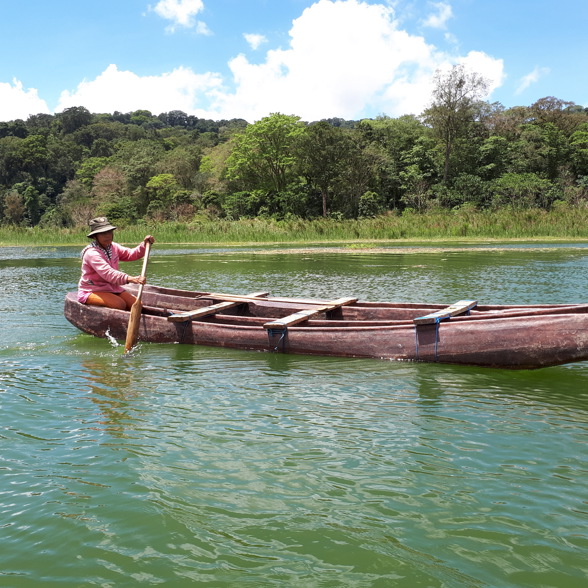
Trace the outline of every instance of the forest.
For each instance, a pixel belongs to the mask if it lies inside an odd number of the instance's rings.
[[[72,107],[54,115],[37,113],[26,120],[0,121],[0,225],[23,227],[80,227],[100,213],[114,222],[128,225],[144,219],[157,222],[256,218],[309,220],[326,217],[341,220],[470,208],[474,210],[534,209],[551,210],[557,207],[585,207],[588,202],[588,108],[554,97],[545,97],[528,106],[507,107],[481,99],[487,94],[487,80],[456,65],[449,72],[437,72],[429,106],[420,114],[351,121],[338,118],[307,122],[292,114],[272,113],[253,124],[241,119],[212,121],[175,111],[155,115],[143,109],[128,113],[92,113],[83,107]]]

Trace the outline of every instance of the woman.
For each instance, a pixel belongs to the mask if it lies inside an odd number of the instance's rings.
[[[82,258],[82,275],[78,285],[78,300],[84,304],[103,306],[123,310],[130,310],[136,298],[123,288],[124,283],[145,284],[146,280],[144,276],[131,276],[119,270],[119,261],[134,261],[143,257],[145,252],[147,242],[154,243],[154,238],[149,234],[138,246],[132,249],[123,246],[113,241],[113,231],[117,228],[110,224],[106,217],[99,217],[89,221],[90,233],[86,236],[93,239],[92,243],[85,247],[81,254]]]

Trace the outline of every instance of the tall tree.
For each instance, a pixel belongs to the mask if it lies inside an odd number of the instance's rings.
[[[92,122],[93,116],[85,107],[71,107],[66,109],[60,114],[56,115],[61,124],[64,133],[67,134],[72,133],[84,126],[88,125]]]
[[[299,139],[297,151],[301,174],[306,177],[308,183],[319,190],[322,198],[322,214],[326,217],[328,213],[328,200],[343,171],[343,167],[348,160],[351,146],[351,141],[346,133],[339,127],[335,127],[326,121],[321,121],[306,128]]]
[[[474,72],[468,72],[463,65],[454,65],[448,73],[438,70],[435,75],[435,87],[433,94],[432,105],[424,111],[423,116],[425,123],[431,126],[435,135],[442,141],[444,148],[444,165],[443,180],[446,184],[449,175],[450,159],[457,140],[466,137],[470,126],[475,120],[479,112],[479,102],[487,95],[489,83],[487,79]]]
[[[244,132],[235,136],[232,152],[227,161],[227,177],[242,189],[259,189],[268,191],[281,192],[286,188],[293,174],[295,159],[293,151],[298,136],[302,133],[304,128],[299,117],[274,113],[247,127]]]

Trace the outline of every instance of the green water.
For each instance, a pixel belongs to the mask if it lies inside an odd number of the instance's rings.
[[[52,586],[379,587],[585,587],[588,581],[588,363],[524,372],[422,364],[295,356],[187,346],[141,344],[129,357],[114,343],[81,334],[63,318],[63,295],[74,288],[79,274],[78,248],[0,250],[0,587]],[[588,251],[562,246],[540,251],[522,247],[443,254],[260,254],[246,250],[154,249],[148,271],[151,283],[193,289],[233,292],[268,290],[275,295],[341,297],[402,301],[452,302],[468,297],[491,303],[584,302],[588,299]]]

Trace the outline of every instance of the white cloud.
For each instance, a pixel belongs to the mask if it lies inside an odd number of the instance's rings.
[[[195,21],[195,16],[204,9],[204,5],[203,0],[161,0],[151,9],[164,19],[172,21],[172,25],[168,28],[173,31],[176,25],[187,28],[197,27],[197,31],[204,34],[209,34],[209,30],[204,23]]]
[[[531,85],[539,81],[539,79],[550,73],[550,68],[540,67],[536,66],[533,71],[526,75],[521,78],[519,85],[514,94],[518,95],[522,93]]]
[[[149,110],[154,114],[175,110],[181,110],[195,114],[198,110],[195,105],[202,100],[208,100],[216,95],[221,86],[220,75],[210,73],[198,75],[188,68],[179,67],[171,72],[155,76],[139,76],[129,71],[119,71],[116,65],[111,65],[93,81],[82,81],[74,92],[64,91],[60,97],[57,112],[72,106],[82,105],[92,112],[106,112],[111,113],[115,111],[128,112],[141,109]]]
[[[422,24],[427,27],[438,29],[445,29],[449,19],[453,17],[452,6],[444,2],[438,2],[436,3],[431,3],[436,12],[429,15]]]
[[[130,71],[119,71],[116,65],[111,65],[94,80],[84,80],[73,90],[62,92],[56,112],[72,106],[84,106],[92,112],[129,112],[144,108],[156,114],[176,109],[205,118],[218,119],[243,118],[251,122],[275,112],[297,115],[308,121],[334,117],[356,119],[383,114],[394,116],[421,113],[430,101],[434,71],[459,62],[491,80],[491,91],[504,83],[503,62],[478,51],[461,57],[444,53],[426,42],[425,38],[402,30],[389,3],[368,4],[361,0],[318,0],[291,23],[289,46],[268,50],[260,63],[251,63],[245,55],[237,55],[229,61],[231,80],[216,72],[198,73],[185,66],[158,75],[140,76]],[[263,38],[245,36],[252,47]],[[34,107],[34,112],[46,111],[46,108]]]
[[[207,36],[209,36],[213,34],[212,32],[204,22],[200,21],[199,20],[196,24],[196,30],[197,34]]]
[[[245,33],[243,36],[247,42],[253,50],[257,50],[262,44],[267,42],[267,38],[265,36],[258,34],[249,34]]]
[[[243,54],[229,62],[236,86],[235,94],[224,97],[221,109],[237,113],[249,120],[277,111],[298,115],[307,120],[339,116],[345,118],[360,116],[366,107],[375,106],[379,111],[390,110],[390,101],[385,99],[385,93],[396,77],[409,75],[408,71],[423,62],[427,68],[435,63],[434,50],[420,37],[415,37],[397,29],[391,9],[381,4],[371,5],[355,0],[336,2],[329,0],[319,0],[294,21],[290,33],[290,49],[268,51],[265,62],[259,65],[250,64]]]
[[[503,60],[493,58],[482,52],[476,51],[471,51],[464,57],[458,59],[458,63],[463,64],[467,70],[477,73],[487,79],[489,83],[489,95],[504,83],[505,76]]]
[[[2,120],[26,119],[31,115],[42,113],[50,113],[47,103],[38,96],[38,92],[35,88],[24,89],[22,83],[14,78],[12,84],[0,82],[0,99]]]
[[[437,50],[422,37],[409,34],[399,28],[392,9],[382,4],[370,5],[360,0],[319,0],[294,21],[290,33],[291,40],[289,49],[268,50],[264,64],[251,64],[243,54],[229,61],[236,88],[232,95],[222,95],[214,106],[228,118],[236,115],[253,121],[274,111],[300,115],[305,121],[329,117],[358,118],[377,112],[395,116],[409,113],[420,114],[429,102],[434,71],[444,64],[451,65],[456,59]],[[482,75],[491,74],[494,88],[502,83],[502,62],[481,53],[472,53],[466,59],[483,67]]]

